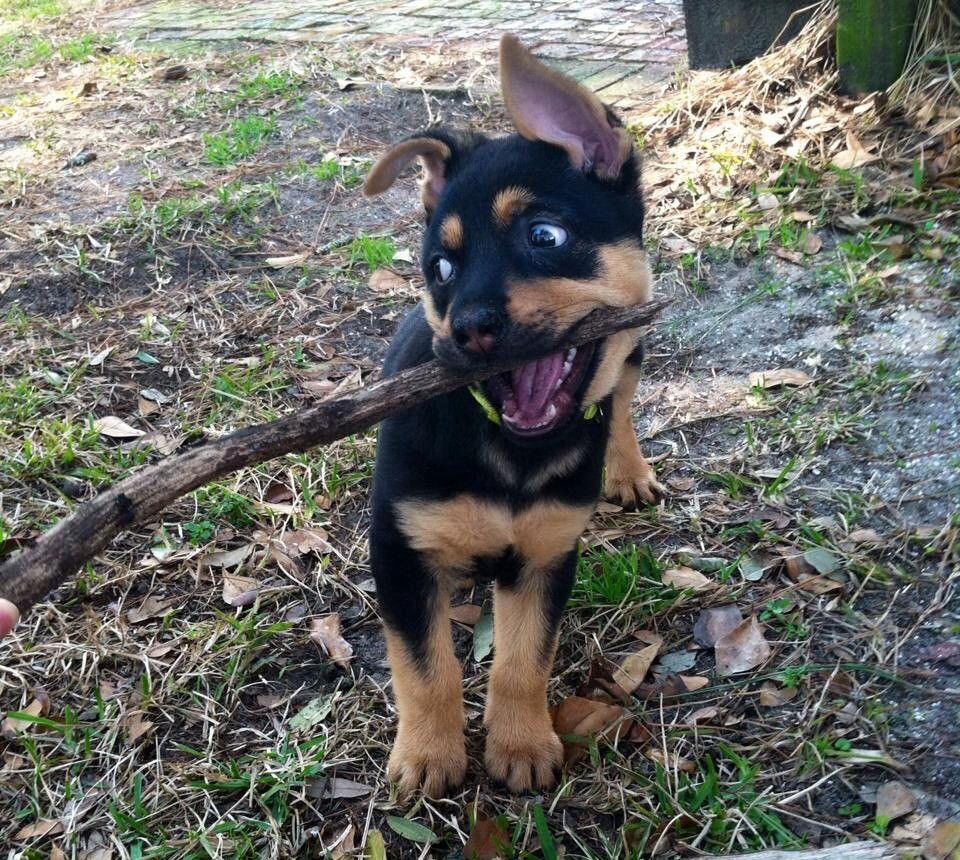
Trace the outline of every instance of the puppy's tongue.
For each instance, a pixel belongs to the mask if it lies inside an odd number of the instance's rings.
[[[558,353],[524,365],[511,372],[511,381],[513,390],[515,409],[521,418],[530,419],[540,418],[544,413],[556,388],[557,381],[561,378],[564,365],[564,357],[562,353]]]

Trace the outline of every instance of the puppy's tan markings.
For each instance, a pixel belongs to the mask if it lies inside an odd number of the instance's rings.
[[[600,361],[583,397],[584,406],[597,403],[614,390],[624,371],[627,357],[632,353],[639,341],[641,333],[639,329],[628,329],[607,337],[600,347],[603,351]]]
[[[478,556],[500,555],[511,543],[513,534],[511,514],[506,507],[480,500],[470,494],[462,494],[448,500],[440,501],[404,500],[395,505],[399,528],[407,537],[412,548],[425,554],[436,567],[443,571],[463,570]]]
[[[543,571],[570,552],[589,521],[594,509],[594,505],[576,506],[551,501],[537,503],[517,514],[513,523],[513,544],[518,554],[526,562],[528,571]]]
[[[526,791],[535,786],[550,788],[562,760],[562,744],[552,728],[546,700],[548,678],[556,647],[556,636],[548,632],[543,605],[544,578],[534,575],[523,577],[517,589],[497,586],[494,599],[494,661],[491,671],[484,721],[488,731],[485,755],[486,768],[491,777],[505,783],[514,792]]]
[[[510,186],[499,191],[494,198],[492,206],[492,217],[497,227],[503,230],[508,229],[514,218],[534,202],[534,196],[532,192],[520,186]]]
[[[605,477],[604,496],[628,508],[636,507],[640,500],[653,504],[666,495],[666,490],[657,480],[653,469],[642,454],[632,419],[632,401],[640,374],[640,369],[626,364],[614,390],[609,437],[605,454]]]
[[[527,478],[523,485],[524,492],[531,494],[539,492],[553,479],[569,474],[580,464],[586,452],[585,447],[575,447],[561,456],[552,458],[541,470]]]
[[[511,282],[508,286],[507,310],[512,320],[520,324],[531,325],[541,324],[548,319],[558,331],[564,331],[597,307],[623,307],[648,301],[651,294],[649,266],[646,255],[641,246],[632,240],[603,247],[599,253],[601,270],[598,277],[584,280],[565,278],[539,278]]]
[[[388,763],[389,778],[399,783],[401,795],[411,794],[421,785],[427,796],[436,797],[462,782],[466,771],[461,670],[454,653],[447,613],[449,593],[442,589],[435,602],[425,667],[415,662],[402,639],[387,628],[385,632],[399,722],[397,736]]]
[[[424,291],[422,297],[422,302],[426,320],[431,329],[436,336],[442,338],[450,338],[452,335],[450,323],[448,317],[441,317],[437,310],[432,297],[428,291]]]
[[[462,249],[464,242],[464,233],[462,220],[458,214],[449,214],[442,222],[440,228],[440,236],[443,247],[449,250],[456,251]]]

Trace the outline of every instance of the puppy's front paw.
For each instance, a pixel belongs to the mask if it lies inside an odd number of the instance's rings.
[[[399,784],[400,796],[409,796],[420,787],[425,795],[436,798],[459,786],[464,780],[467,762],[463,735],[449,736],[436,736],[426,739],[420,734],[406,733],[400,730],[388,762],[388,777]]]
[[[646,471],[641,471],[633,475],[608,473],[604,486],[604,496],[613,503],[618,504],[628,510],[637,508],[641,501],[651,505],[656,505],[668,495],[667,489],[658,482],[652,469],[648,466]]]
[[[514,793],[527,792],[536,787],[546,789],[552,786],[563,758],[562,744],[548,722],[538,728],[517,725],[490,724],[486,747],[485,762],[488,773],[493,780],[503,783]]]

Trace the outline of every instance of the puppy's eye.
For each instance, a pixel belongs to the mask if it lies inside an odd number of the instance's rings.
[[[446,258],[440,257],[433,263],[433,271],[437,281],[442,284],[447,282],[453,276],[453,266]]]
[[[529,241],[532,246],[538,248],[544,248],[557,247],[563,245],[567,239],[567,233],[565,229],[557,225],[543,222],[538,222],[531,225],[529,232]]]

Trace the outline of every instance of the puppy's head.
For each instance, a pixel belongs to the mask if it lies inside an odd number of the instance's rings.
[[[421,197],[428,217],[422,256],[426,286],[423,305],[434,336],[434,352],[442,361],[460,368],[501,358],[527,358],[528,364],[483,383],[488,397],[500,413],[503,431],[517,438],[542,439],[560,432],[587,408],[610,394],[636,336],[628,331],[575,350],[558,349],[571,329],[596,307],[623,307],[650,299],[649,274],[642,243],[643,210],[638,163],[629,134],[598,98],[575,82],[540,63],[512,36],[501,41],[501,80],[507,108],[518,134],[498,139],[440,128],[420,133],[394,146],[375,164],[364,185],[367,195],[383,193],[414,159],[422,164]]]

